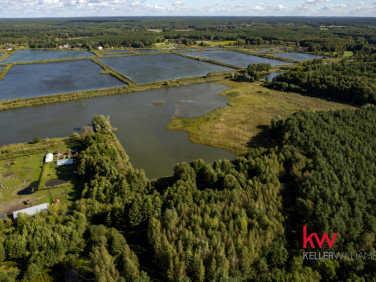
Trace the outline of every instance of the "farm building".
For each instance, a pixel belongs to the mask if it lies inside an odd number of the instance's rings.
[[[74,159],[70,158],[72,159],[60,159],[56,161],[57,166],[68,165],[72,164],[74,163]]]
[[[44,203],[33,207],[31,207],[24,209],[13,212],[13,217],[15,221],[18,217],[18,214],[21,213],[25,213],[29,215],[30,216],[32,216],[45,210],[48,210],[49,203]]]
[[[52,153],[48,153],[47,155],[46,153],[45,160],[46,163],[54,161],[53,160],[53,154]]]

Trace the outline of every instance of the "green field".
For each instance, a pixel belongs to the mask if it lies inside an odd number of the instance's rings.
[[[0,148],[0,211],[9,213],[13,210],[23,208],[23,202],[28,200],[33,204],[38,204],[47,202],[51,202],[58,198],[63,202],[71,200],[74,189],[74,183],[75,176],[73,171],[77,169],[75,165],[57,167],[54,162],[44,164],[44,158],[47,152],[53,153],[54,151],[66,152],[69,148],[78,145],[70,138],[61,138],[59,139],[47,139],[35,144],[31,144],[25,143],[8,145]],[[38,186],[39,179],[43,181],[39,191],[33,192]],[[42,177],[41,176],[42,166],[45,165]],[[50,181],[50,185],[46,186],[47,181]]]
[[[344,55],[342,56],[346,57],[349,57],[353,56],[353,51],[344,51]]]

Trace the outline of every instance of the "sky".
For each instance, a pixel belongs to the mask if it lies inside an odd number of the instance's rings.
[[[0,18],[41,17],[112,16],[329,16],[376,17],[376,0],[359,1],[349,0],[281,0],[280,1],[270,0],[261,1],[257,0],[104,0],[0,0]]]

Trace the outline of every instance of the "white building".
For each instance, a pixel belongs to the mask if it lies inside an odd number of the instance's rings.
[[[15,221],[18,217],[18,214],[21,213],[25,213],[29,215],[30,216],[32,216],[45,210],[48,210],[49,203],[45,203],[35,206],[20,210],[13,212],[13,218]]]
[[[98,46],[98,49],[101,50],[104,48],[102,46]]]
[[[47,153],[49,154],[46,154],[45,158],[45,162],[48,163],[53,161],[53,154],[51,153]]]

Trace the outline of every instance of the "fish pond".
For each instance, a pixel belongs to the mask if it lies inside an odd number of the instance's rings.
[[[95,55],[89,51],[79,50],[58,51],[42,50],[19,50],[9,57],[2,62],[3,63],[31,62],[34,62],[44,60],[70,59],[75,58],[95,57]]]
[[[228,88],[222,85],[206,83],[174,88],[165,88],[143,92],[93,98],[84,100],[40,106],[0,112],[0,145],[19,142],[29,142],[36,136],[48,138],[68,136],[80,127],[89,124],[95,114],[102,114],[110,117],[112,126],[118,129],[116,135],[128,154],[134,167],[144,169],[148,177],[152,178],[172,175],[175,163],[183,161],[190,161],[202,157],[207,163],[219,159],[234,159],[235,155],[228,151],[207,146],[191,143],[188,138],[188,133],[181,131],[170,131],[165,128],[174,116],[195,117],[208,113],[219,107],[227,106],[227,98],[218,93]]]
[[[250,64],[267,63],[271,64],[273,66],[291,64],[289,63],[277,60],[271,59],[240,53],[239,52],[220,50],[222,51],[212,51],[190,52],[183,52],[183,54],[212,60],[228,64],[240,67],[246,67]]]
[[[232,68],[217,65],[199,61],[172,54],[156,54],[152,55],[147,55],[122,57],[102,58],[98,60],[120,73],[128,77],[135,82],[139,84],[151,82],[175,79],[184,77],[201,76],[205,75],[210,72],[219,72],[232,70]]]
[[[109,88],[127,85],[109,74],[101,74],[102,67],[89,60],[80,60],[78,61],[73,61],[50,63],[19,65],[12,66],[4,78],[0,82],[0,100],[5,100],[19,98],[26,98],[79,91],[105,88]]]
[[[293,59],[299,61],[306,60],[310,60],[314,59],[323,58],[323,56],[308,54],[304,53],[292,52],[288,52],[284,53],[275,53],[270,55],[286,58]]]

